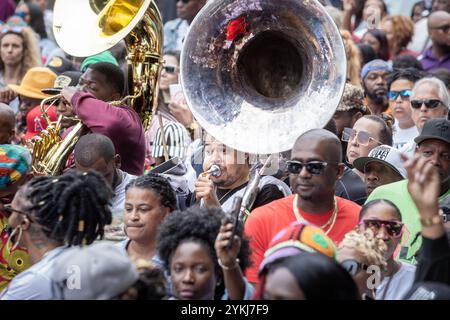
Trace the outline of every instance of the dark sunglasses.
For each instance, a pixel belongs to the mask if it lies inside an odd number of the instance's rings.
[[[410,102],[412,108],[417,109],[421,108],[421,107],[424,103],[426,107],[432,109],[438,107],[441,103],[441,101],[437,99],[427,99],[423,100],[413,100]]]
[[[384,226],[388,234],[392,237],[397,238],[402,236],[404,227],[404,224],[398,221],[388,221],[376,219],[363,219],[359,224],[363,224],[365,228],[369,228],[370,229],[376,233],[378,231]]]
[[[191,0],[178,0],[175,2],[179,2],[180,1],[184,4],[190,3],[188,2]]]
[[[388,98],[391,100],[395,100],[398,98],[399,94],[402,99],[409,98],[411,95],[411,90],[402,90],[400,91],[389,91],[388,94]]]
[[[435,27],[431,28],[435,30],[440,30],[445,33],[448,33],[450,29],[450,25],[442,25],[444,26]]]
[[[30,215],[29,213],[18,210],[12,208],[11,204],[7,204],[3,205],[3,212],[6,213],[6,217],[8,218],[10,216],[15,212],[19,214],[24,215],[29,218],[30,218],[31,221]]]
[[[177,69],[177,67],[173,66],[163,66],[164,71],[167,73],[171,74],[175,73],[175,72]]]
[[[367,146],[369,143],[371,139],[381,145],[382,143],[375,139],[370,136],[368,132],[364,131],[359,131],[359,132],[353,129],[349,128],[344,128],[341,139],[342,141],[347,142],[351,141],[356,137],[358,144],[362,145],[363,146]]]
[[[292,174],[299,174],[302,170],[304,166],[310,174],[316,175],[318,175],[322,174],[326,167],[326,166],[330,164],[325,162],[319,161],[313,161],[305,163],[298,161],[292,160],[286,162],[287,166],[287,171]]]
[[[353,259],[349,259],[341,262],[341,266],[348,271],[350,275],[354,276],[360,272],[362,270],[367,270],[369,265],[363,264]]]

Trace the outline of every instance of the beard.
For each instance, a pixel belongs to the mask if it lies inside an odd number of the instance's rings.
[[[386,105],[387,107],[387,99],[385,95],[383,94],[377,94],[373,92],[370,92],[366,91],[366,93],[369,99],[373,101],[374,104],[379,105]]]

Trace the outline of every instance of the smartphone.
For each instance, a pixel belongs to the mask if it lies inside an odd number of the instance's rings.
[[[180,158],[176,157],[174,157],[169,160],[157,166],[153,169],[151,171],[152,173],[156,173],[161,174],[170,173],[170,170],[175,168],[176,167],[182,162]]]

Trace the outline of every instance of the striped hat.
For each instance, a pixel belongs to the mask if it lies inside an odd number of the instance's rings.
[[[170,121],[163,125],[165,140],[168,148],[168,152],[170,157],[178,157],[184,159],[191,141],[188,132],[184,126],[177,122]],[[163,143],[161,135],[161,128],[159,127],[156,132],[155,139],[152,148],[152,156],[156,158],[164,156],[164,150]]]

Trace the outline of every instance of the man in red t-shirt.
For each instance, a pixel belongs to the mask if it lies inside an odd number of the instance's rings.
[[[275,201],[253,210],[245,224],[245,232],[250,238],[253,266],[247,269],[246,276],[251,283],[258,283],[258,269],[271,240],[279,231],[295,221],[306,221],[323,229],[332,240],[337,244],[343,239],[345,234],[350,231],[357,225],[360,210],[360,206],[348,200],[334,196],[336,182],[343,174],[344,166],[341,162],[341,145],[339,139],[333,134],[323,129],[314,129],[305,133],[297,139],[292,150],[292,160],[288,162],[288,170],[290,174],[290,184],[294,195]]]

